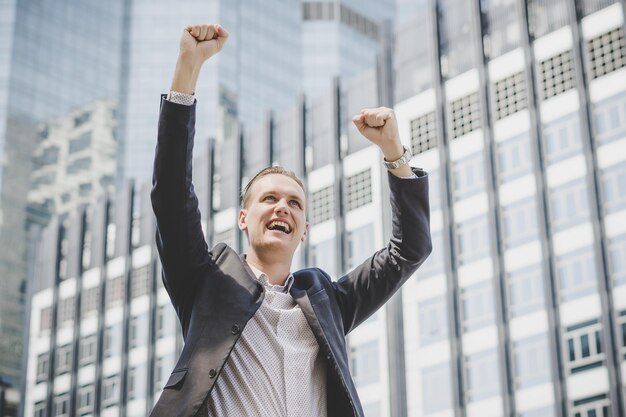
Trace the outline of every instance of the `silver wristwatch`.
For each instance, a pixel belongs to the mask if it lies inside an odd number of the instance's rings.
[[[404,150],[404,152],[401,157],[396,160],[392,161],[391,162],[387,161],[383,158],[383,162],[387,169],[389,170],[396,169],[404,165],[407,165],[411,159],[412,158],[412,154],[410,148],[406,146],[403,146]]]

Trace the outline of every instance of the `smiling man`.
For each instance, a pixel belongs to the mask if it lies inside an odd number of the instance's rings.
[[[401,145],[393,111],[387,108],[365,109],[352,120],[364,137],[381,149],[388,171],[392,212],[392,236],[388,244],[347,274],[335,281],[318,267],[291,272],[292,258],[299,244],[307,238],[306,195],[302,182],[291,172],[279,167],[266,168],[256,175],[243,190],[238,226],[249,238],[246,254],[241,256],[221,242],[210,251],[203,235],[198,203],[191,180],[196,101],[193,95],[200,70],[204,62],[223,48],[228,38],[227,30],[218,25],[195,25],[184,28],[180,41],[180,51],[170,93],[162,99],[153,179],[152,202],[157,221],[157,244],[163,268],[163,281],[180,320],[185,344],[179,359],[150,416],[249,416],[259,417],[326,416],[331,417],[364,416],[349,369],[345,336],[382,306],[424,261],[431,251],[427,175],[423,170],[409,167],[410,151]]]

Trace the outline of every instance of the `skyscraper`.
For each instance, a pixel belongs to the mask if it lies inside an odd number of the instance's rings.
[[[565,417],[624,416],[626,336],[625,247],[626,201],[626,80],[623,2],[586,0],[470,1],[440,0],[428,2],[428,26],[414,25],[398,43],[399,50],[412,52],[408,59],[398,58],[396,91],[398,119],[417,156],[414,163],[424,167],[430,174],[433,246],[432,256],[403,291],[408,416],[474,416]],[[409,38],[424,40],[411,48]]]
[[[27,240],[26,236],[27,220],[26,209],[32,163],[32,151],[40,139],[41,127],[48,119],[61,116],[78,107],[92,103],[97,100],[113,100],[117,97],[122,14],[122,5],[120,1],[109,2],[105,5],[94,1],[82,2],[78,4],[26,1],[14,2],[2,2],[0,37],[0,156],[0,272],[2,278],[0,296],[0,374],[11,378],[16,385],[19,381],[22,344],[22,323],[25,289]]]

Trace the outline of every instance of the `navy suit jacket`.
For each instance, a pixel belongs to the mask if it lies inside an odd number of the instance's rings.
[[[209,250],[202,231],[197,200],[192,183],[192,154],[195,124],[195,106],[184,106],[162,99],[151,198],[157,221],[157,244],[163,268],[163,281],[180,320],[185,343],[181,355],[150,416],[179,417],[197,416],[204,409],[210,393],[244,328],[264,300],[264,289],[248,266],[234,250],[222,243]],[[349,370],[345,336],[383,305],[424,261],[431,251],[427,174],[422,170],[414,169],[418,179],[402,179],[389,174],[392,214],[392,236],[388,244],[352,271],[335,281],[317,267],[294,272],[294,281],[290,293],[301,308],[327,361],[327,400],[329,417],[364,416]]]

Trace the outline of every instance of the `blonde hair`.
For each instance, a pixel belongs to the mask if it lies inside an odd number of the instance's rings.
[[[302,189],[306,196],[306,191],[303,183],[301,179],[292,171],[288,170],[281,166],[272,166],[263,169],[253,176],[243,189],[241,195],[241,204],[242,208],[246,208],[249,198],[249,191],[252,185],[257,181],[263,177],[269,175],[273,174],[277,174],[284,175],[294,180]]]

